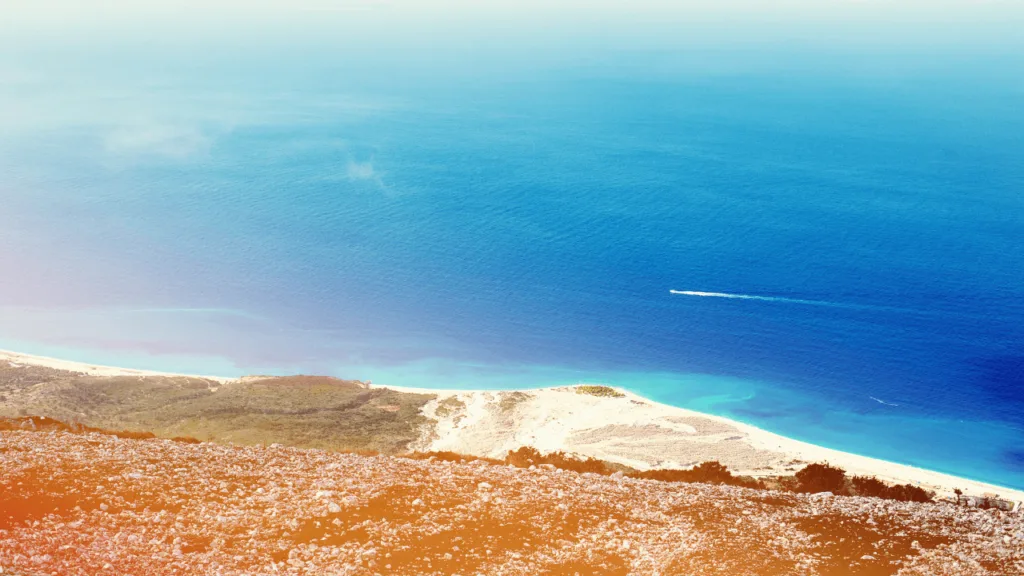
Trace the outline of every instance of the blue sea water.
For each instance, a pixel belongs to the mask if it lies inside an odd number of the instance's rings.
[[[933,55],[796,55],[783,49],[769,54],[612,54],[583,66],[513,67],[509,70],[376,69],[341,58],[284,53],[275,59],[188,61],[51,58],[0,85],[5,133],[0,142],[0,348],[132,367],[211,373],[326,373],[400,385],[473,388],[516,388],[580,382],[617,384],[656,400],[735,418],[801,440],[1024,489],[1024,85],[1000,57]],[[755,296],[736,298],[673,294],[671,290]]]

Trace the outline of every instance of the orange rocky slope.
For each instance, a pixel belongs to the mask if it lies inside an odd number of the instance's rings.
[[[950,504],[911,504],[871,499],[787,494],[728,487],[670,483],[574,473],[548,468],[528,470],[478,462],[458,463],[364,456],[311,450],[194,444],[164,440],[134,440],[105,435],[11,430],[0,432],[0,563],[4,574],[111,575],[231,574],[387,575],[537,575],[544,574],[743,575],[1024,574],[1024,517],[1015,513],[960,508]]]

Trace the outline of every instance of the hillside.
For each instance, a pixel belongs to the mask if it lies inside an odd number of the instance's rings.
[[[283,377],[252,377],[229,381],[180,376],[89,375],[81,372],[5,362],[0,357],[0,417],[36,415],[102,428],[147,431],[163,437],[185,436],[243,444],[282,443],[292,446],[341,450],[372,450],[387,453],[402,453],[421,433],[420,429],[427,421],[419,411],[434,395],[404,393],[386,389],[371,389],[362,382],[326,377],[301,376]]]
[[[542,574],[675,575],[995,575],[1024,574],[1024,520],[1019,513],[971,509],[948,504],[908,504],[873,499],[775,493],[741,488],[672,483],[575,473],[546,468],[520,469],[478,461],[461,463],[364,456],[280,447],[247,447],[119,438],[95,433],[8,430],[0,433],[0,560],[6,574],[163,574],[536,575]]]

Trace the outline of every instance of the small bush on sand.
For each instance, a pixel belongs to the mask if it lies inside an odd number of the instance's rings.
[[[810,464],[795,474],[800,492],[810,493],[831,492],[835,494],[845,494],[845,471],[837,467],[827,464]]]
[[[625,397],[625,395],[611,387],[594,385],[585,385],[575,387],[576,394],[583,394],[601,397],[620,398]]]

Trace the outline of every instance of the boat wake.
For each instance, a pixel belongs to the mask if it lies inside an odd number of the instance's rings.
[[[767,296],[731,293],[681,290],[670,290],[670,294],[683,296],[717,298],[743,300],[805,305],[863,311],[883,312],[926,315],[931,316],[936,314],[935,312],[876,305],[847,303],[821,300],[802,299],[774,296]]]
[[[878,398],[871,396],[869,396],[869,398],[879,403],[888,406],[897,407],[901,406],[899,404],[887,402]]]
[[[783,297],[764,296],[714,292],[688,291],[670,290],[670,293],[677,295],[720,298],[765,301],[824,306],[837,307],[860,307],[862,306],[825,301],[798,299]]]

